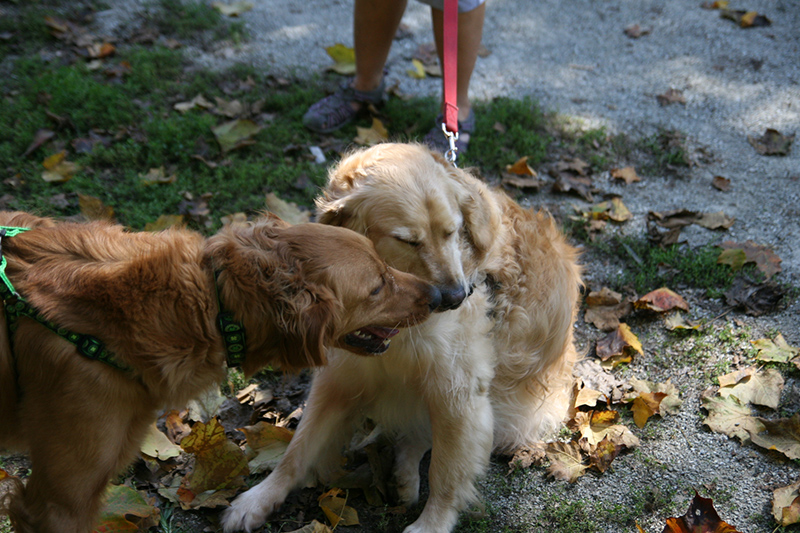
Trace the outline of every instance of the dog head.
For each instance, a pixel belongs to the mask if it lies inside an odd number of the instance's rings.
[[[221,299],[246,325],[248,348],[243,370],[249,374],[270,363],[290,368],[325,364],[325,346],[342,347],[360,355],[384,353],[397,329],[421,322],[441,304],[441,296],[436,288],[411,275],[389,267],[378,255],[369,239],[347,229],[313,224],[290,226],[275,217],[266,217],[253,224],[227,227],[208,241],[212,265],[219,270]]]
[[[323,223],[347,227],[365,235],[373,241],[378,252],[391,266],[416,275],[435,285],[442,292],[442,310],[457,308],[470,293],[481,265],[491,255],[501,223],[500,210],[490,191],[479,180],[449,164],[444,158],[421,145],[386,143],[347,156],[330,172],[328,187],[317,201],[318,219]]]

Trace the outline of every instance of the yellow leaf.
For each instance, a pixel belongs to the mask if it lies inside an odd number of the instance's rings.
[[[143,229],[146,231],[161,231],[173,227],[179,227],[183,226],[183,215],[160,215],[158,219],[154,222],[148,222]]]
[[[212,130],[223,152],[228,152],[254,143],[256,141],[251,138],[263,129],[253,121],[244,119],[238,119],[215,126]]]
[[[222,2],[214,2],[210,4],[222,14],[228,16],[238,16],[243,13],[252,9],[254,6],[251,2],[245,1],[239,1],[231,4],[226,4]]]
[[[106,220],[111,221],[114,217],[114,211],[111,206],[107,206],[98,198],[78,193],[80,212],[89,220]]]
[[[198,421],[192,428],[192,432],[181,441],[181,447],[184,451],[194,454],[196,459],[193,471],[187,476],[188,486],[195,495],[208,491],[216,491],[224,489],[238,488],[244,484],[244,476],[249,474],[247,460],[242,450],[226,437],[224,428],[214,416],[207,425]]]
[[[170,184],[175,182],[177,178],[176,174],[166,175],[166,173],[163,166],[156,168],[152,168],[145,174],[140,173],[139,177],[143,184],[143,185],[164,184]]]
[[[355,75],[355,53],[354,48],[348,47],[340,43],[324,49],[333,60],[335,64],[328,68],[342,75]]]
[[[413,69],[407,70],[408,75],[413,78],[418,79],[423,79],[426,77],[426,73],[424,65],[420,60],[416,59],[412,59],[412,63]]]
[[[641,179],[636,172],[634,167],[628,166],[629,167],[611,169],[610,174],[613,179],[619,179],[625,181],[626,184],[628,184],[641,181]]]
[[[46,171],[42,173],[42,179],[47,182],[52,183],[59,183],[68,181],[81,168],[76,164],[66,160],[66,152],[63,150],[46,158],[42,164]]]
[[[359,521],[357,511],[353,508],[346,505],[347,500],[338,496],[341,492],[340,489],[332,489],[319,497],[319,504],[334,529],[339,525],[348,526],[359,525]]]
[[[358,134],[354,140],[358,145],[371,146],[388,140],[388,132],[380,120],[373,117],[373,123],[371,128],[357,127],[357,132]]]
[[[643,428],[650,416],[660,413],[660,405],[662,401],[668,394],[661,392],[649,393],[651,392],[644,392],[634,399],[632,407],[634,421],[639,428]]]
[[[180,447],[170,442],[166,435],[157,428],[154,422],[150,427],[148,432],[140,448],[141,453],[153,458],[156,458],[163,461],[180,456]]]

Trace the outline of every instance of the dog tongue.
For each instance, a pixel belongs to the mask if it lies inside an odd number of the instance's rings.
[[[370,327],[363,327],[360,331],[364,332],[379,338],[388,339],[398,334],[400,330],[396,329],[368,326]]]

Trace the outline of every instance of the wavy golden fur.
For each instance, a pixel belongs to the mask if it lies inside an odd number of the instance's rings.
[[[473,481],[486,469],[491,451],[508,452],[548,437],[558,430],[567,413],[575,354],[572,332],[581,282],[576,250],[568,244],[548,213],[524,209],[500,191],[492,191],[479,180],[420,145],[387,143],[352,153],[330,172],[328,186],[317,202],[319,222],[350,228],[369,237],[388,264],[416,275],[440,288],[446,311],[400,334],[383,357],[366,361],[332,349],[328,365],[316,374],[301,424],[278,468],[263,482],[234,501],[224,520],[227,532],[243,527],[249,531],[279,506],[290,490],[302,485],[307,476],[323,475],[332,458],[324,452],[347,442],[352,429],[350,421],[368,415],[397,438],[395,474],[402,503],[413,504],[419,497],[419,461],[431,447],[430,496],[420,517],[406,529],[406,533],[451,532],[459,510],[476,497]]]
[[[213,272],[219,271],[219,294],[224,307],[244,324],[248,340],[243,368],[248,374],[271,362],[291,369],[325,363],[325,346],[343,345],[342,336],[366,326],[396,327],[421,322],[438,303],[438,292],[416,278],[386,266],[367,239],[351,231],[314,224],[291,226],[268,216],[248,225],[229,226],[207,240],[195,232],[178,228],[158,233],[132,233],[111,223],[63,223],[22,213],[0,212],[0,225],[29,227],[33,229],[2,241],[2,252],[8,263],[7,274],[17,291],[48,319],[69,330],[98,337],[130,371],[124,372],[80,355],[74,346],[33,320],[20,317],[17,331],[9,338],[5,317],[0,315],[0,447],[29,451],[33,472],[24,489],[18,481],[6,503],[16,533],[88,533],[96,516],[109,478],[134,459],[147,427],[155,421],[158,409],[178,406],[223,379],[226,355],[216,318],[219,313]]]

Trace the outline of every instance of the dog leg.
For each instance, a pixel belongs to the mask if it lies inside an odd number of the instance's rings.
[[[226,533],[243,530],[249,532],[263,524],[268,516],[281,506],[291,491],[304,485],[312,474],[323,471],[340,456],[341,449],[352,432],[352,424],[355,413],[353,399],[345,396],[340,389],[325,385],[325,369],[315,379],[301,422],[284,455],[276,468],[265,480],[237,497],[223,515],[222,524]]]
[[[416,521],[405,529],[403,533],[449,533],[456,524],[459,511],[468,503],[477,498],[473,481],[486,470],[492,447],[492,410],[486,387],[481,387],[481,393],[457,395],[457,399],[452,398],[440,398],[432,401],[437,404],[431,408],[433,441],[429,473],[430,495],[421,515]]]
[[[404,436],[399,439],[396,448],[395,476],[400,503],[407,507],[415,504],[419,500],[420,478],[420,463],[424,455],[431,447],[429,438],[415,438],[408,436]]]

